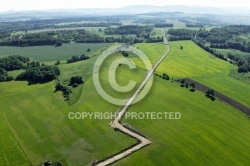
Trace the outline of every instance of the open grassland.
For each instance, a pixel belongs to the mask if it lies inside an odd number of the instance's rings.
[[[1,149],[0,152],[0,165],[11,166],[15,165],[24,166],[29,165],[29,163],[26,157],[18,143],[10,129],[1,111],[0,114],[0,131],[1,135],[0,144]]]
[[[160,43],[139,43],[134,46],[138,49],[139,49],[143,52],[144,52],[146,56],[147,56],[153,66],[157,61],[158,61],[161,56],[165,53],[167,48],[166,47],[164,44]],[[129,57],[136,65],[140,67],[145,68],[145,65],[141,59],[137,56],[129,56]]]
[[[111,45],[111,44],[104,43],[100,44],[95,44],[77,43],[73,43],[71,44],[64,44],[60,47],[48,46],[44,46],[24,47],[17,47],[1,46],[0,49],[0,54],[3,58],[3,56],[15,55],[19,55],[31,58],[31,60],[34,60],[42,62],[51,61],[63,60],[70,59],[73,55],[77,55],[79,56],[83,54],[87,54],[88,55],[93,56],[94,54],[99,55],[101,51]],[[86,53],[89,48],[92,52]]]
[[[250,84],[250,72],[246,73],[238,73],[238,71],[236,70],[230,70],[230,75],[231,77],[236,79],[247,83]]]
[[[135,143],[135,140],[131,139],[127,136],[108,127],[111,120],[109,119],[96,120],[88,118],[83,120],[71,120],[67,117],[69,112],[115,112],[119,107],[107,102],[101,98],[95,89],[92,79],[88,79],[85,83],[82,89],[82,94],[77,103],[70,107],[64,102],[60,92],[54,93],[54,82],[47,83],[28,86],[26,82],[16,82],[0,83],[1,95],[0,103],[1,111],[5,116],[12,129],[13,133],[31,162],[36,165],[47,160],[56,161],[61,161],[66,165],[89,165],[93,160],[103,158]],[[122,57],[121,54],[115,54],[106,60],[101,68],[100,79],[105,90],[114,97],[123,98],[130,96],[132,91],[127,93],[122,94],[113,90],[110,86],[107,79],[109,64],[116,59]],[[117,70],[118,76],[117,80],[119,85],[126,85],[131,79],[140,82],[145,73],[145,70],[137,69],[129,70],[126,65],[122,65]],[[21,162],[18,158],[15,162]]]
[[[245,57],[250,56],[250,53],[239,51],[241,50],[227,49],[216,49],[217,52],[220,53],[226,57],[229,53],[233,55],[236,55],[241,57]]]
[[[233,78],[229,76],[230,69],[236,69],[237,67],[229,63],[230,62],[223,61],[206,52],[191,41],[180,41],[176,42],[170,42],[171,48],[171,52],[159,67],[157,70],[157,73],[166,73],[170,75],[170,77],[174,77],[174,79],[181,78],[189,77],[210,87],[224,94],[236,100],[249,107],[250,105],[249,101],[250,95],[250,88],[249,84],[240,81]],[[184,50],[180,49],[180,45],[184,47]]]
[[[154,28],[151,33],[151,37],[162,37],[163,36],[162,32],[163,28]]]
[[[157,77],[154,81],[154,85],[149,95],[143,101],[132,106],[129,110],[131,112],[180,112],[183,116],[178,120],[162,119],[158,120],[148,119],[134,119],[130,118],[122,120],[122,123],[127,123],[137,130],[141,132],[149,138],[154,143],[142,150],[137,152],[115,164],[120,166],[124,165],[155,165],[159,166],[172,165],[249,165],[250,159],[248,156],[250,152],[250,127],[249,129],[250,122],[249,118],[234,108],[218,100],[212,101],[204,96],[200,91],[192,92],[176,83],[172,83],[161,79]]]

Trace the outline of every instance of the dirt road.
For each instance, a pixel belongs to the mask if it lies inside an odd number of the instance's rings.
[[[105,166],[115,162],[133,153],[150,144],[151,144],[151,141],[148,139],[122,126],[120,122],[121,119],[125,113],[141,91],[145,86],[154,73],[154,72],[170,51],[170,46],[167,43],[165,36],[164,37],[164,43],[166,43],[167,45],[167,50],[165,54],[161,57],[149,72],[147,72],[147,74],[142,82],[133,94],[128,100],[125,104],[126,105],[122,106],[118,114],[115,119],[111,122],[110,126],[113,128],[116,128],[120,130],[130,136],[135,138],[140,142],[138,145],[134,146],[127,150],[97,164],[97,166]]]

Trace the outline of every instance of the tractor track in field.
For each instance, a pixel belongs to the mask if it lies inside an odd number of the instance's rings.
[[[119,130],[125,134],[126,134],[131,137],[137,139],[138,143],[127,148],[115,154],[111,155],[105,159],[102,160],[96,163],[92,163],[92,165],[100,166],[104,166],[109,165],[118,161],[147,146],[152,143],[149,139],[134,131],[130,130],[122,125],[120,122],[123,116],[136,98],[145,86],[151,77],[153,76],[156,69],[165,58],[171,50],[169,44],[167,44],[167,41],[165,36],[165,32],[163,32],[164,36],[164,42],[167,46],[167,50],[164,54],[157,62],[150,71],[149,70],[141,83],[130,98],[127,101],[119,110],[118,114],[114,120],[110,123],[110,127]]]
[[[214,88],[215,92],[215,97],[224,102],[239,110],[245,114],[250,117],[250,108],[242,104],[234,99],[231,98],[226,95],[225,95],[222,93],[221,93],[215,89]],[[195,89],[200,90],[198,91],[204,92],[208,90],[208,89],[212,89],[210,87],[201,83],[190,78],[181,78],[183,79],[179,79],[175,81],[179,82],[184,79],[186,83],[191,83],[191,82],[195,83]]]

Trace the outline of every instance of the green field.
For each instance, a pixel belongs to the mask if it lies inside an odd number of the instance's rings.
[[[24,47],[15,47],[1,46],[0,49],[0,55],[1,57],[5,56],[14,55],[19,55],[31,58],[31,60],[36,60],[41,62],[52,61],[63,60],[70,59],[73,55],[77,55],[79,56],[83,54],[92,54],[92,53],[97,55],[100,54],[100,51],[110,46],[111,44],[104,43],[100,44],[93,44],[77,43],[74,43],[70,44],[64,44],[60,47],[48,46],[44,46]],[[87,48],[91,48],[91,53],[87,53]]]
[[[197,81],[207,85],[212,88],[216,91],[219,91],[240,102],[247,106],[250,106],[249,100],[250,96],[250,88],[249,84],[240,81],[229,76],[229,71],[232,69],[236,69],[237,67],[229,63],[230,62],[223,61],[206,52],[191,41],[179,41],[175,42],[170,42],[171,47],[172,51],[170,53],[157,70],[158,73],[166,73],[175,79],[188,77],[197,80]],[[182,51],[179,46],[183,46],[184,48]]]
[[[22,150],[19,144],[15,138],[6,121],[4,116],[3,115],[1,111],[0,114],[0,131],[1,135],[0,144],[1,149],[0,154],[0,165],[10,166],[15,165],[24,166],[29,164],[29,162]]]
[[[216,49],[217,52],[225,56],[226,57],[229,53],[233,55],[239,55],[237,56],[243,57],[250,56],[250,53],[244,52],[238,50],[230,49]]]
[[[139,43],[134,46],[138,49],[139,49],[146,54],[148,58],[151,62],[152,66],[158,61],[161,56],[165,53],[167,48],[166,47],[164,44],[158,43]],[[136,65],[140,67],[145,68],[145,64],[142,61],[138,56],[131,56],[133,57],[129,57]]]
[[[64,102],[60,92],[54,93],[54,82],[43,84],[28,86],[26,82],[16,82],[0,83],[1,95],[0,103],[1,107],[1,111],[6,117],[16,138],[19,142],[27,156],[33,165],[36,165],[47,160],[56,161],[60,161],[67,165],[89,165],[93,160],[103,158],[108,155],[114,153],[135,143],[135,140],[131,139],[125,135],[115,131],[107,126],[111,120],[95,120],[91,119],[77,120],[71,120],[67,117],[69,112],[114,112],[119,108],[109,103],[102,99],[96,91],[93,84],[92,79],[88,79],[82,89],[82,94],[77,103],[70,107]],[[146,71],[140,69],[128,70],[128,66],[122,65],[117,71],[119,75],[118,83],[122,85],[127,83],[132,79],[139,83]],[[107,92],[113,96],[121,98],[130,96],[131,92],[121,94],[113,90],[109,85],[107,78],[107,72],[110,62],[118,58],[123,57],[119,54],[115,54],[103,64],[101,75],[102,84]],[[21,162],[21,160],[15,162]]]
[[[19,82],[15,81],[0,83],[0,96],[1,114],[7,121],[1,120],[3,132],[13,132],[12,136],[3,139],[9,142],[13,141],[12,146],[7,144],[5,148],[18,146],[17,139],[24,152],[17,150],[16,154],[23,157],[11,159],[14,165],[27,165],[27,157],[33,165],[37,165],[47,160],[54,161],[60,161],[65,165],[89,165],[92,161],[103,158],[135,143],[135,140],[119,132],[116,132],[108,126],[111,120],[107,119],[97,120],[91,119],[71,120],[67,117],[69,112],[116,112],[119,107],[106,102],[96,91],[91,77],[93,66],[97,56],[92,56],[89,60],[68,64],[59,65],[61,72],[59,79],[63,84],[67,84],[70,77],[74,75],[82,75],[86,82],[75,90],[77,98],[76,103],[70,106],[65,102],[60,92],[54,93],[55,82],[28,86],[26,82]],[[141,112],[181,112],[182,116],[181,120],[147,120],[123,119],[121,123],[127,123],[148,137],[153,143],[147,147],[116,163],[113,165],[247,165],[250,161],[248,156],[250,152],[250,120],[244,114],[219,100],[211,101],[198,91],[192,93],[178,84],[155,77],[151,91],[142,101],[130,107],[128,111]],[[190,41],[170,42],[172,51],[158,68],[157,73],[166,73],[175,78],[189,77],[212,87],[249,106],[248,100],[250,96],[246,92],[250,91],[249,85],[230,77],[229,70],[237,68],[227,62],[218,59],[203,50]],[[139,84],[146,72],[140,69],[145,67],[141,60],[134,54],[130,54],[129,58],[135,62],[140,68],[131,70],[126,65],[122,65],[117,68],[117,80],[119,85],[124,86],[131,80],[135,80]],[[107,78],[110,65],[114,60],[122,57],[121,53],[116,53],[106,59],[101,67],[100,80],[106,92],[115,97],[124,99],[131,95],[132,91],[125,93],[116,92],[110,85]],[[142,43],[134,45],[145,53],[153,65],[166,51],[166,46],[160,43],[154,44]],[[6,165],[6,160],[1,159],[0,165]],[[8,73],[16,76],[20,70]],[[0,159],[5,157],[4,153],[0,153]],[[100,53],[103,47],[95,50]],[[52,61],[49,57],[45,57],[48,61]],[[182,51],[180,45],[185,46]]]
[[[181,88],[179,84],[166,81],[156,77],[151,91],[147,97],[139,103],[132,106],[128,111],[135,112],[180,112],[183,117],[179,120],[147,120],[123,119],[122,122],[128,124],[148,137],[153,143],[149,146],[113,165],[116,165],[195,165],[246,165],[250,163],[248,156],[250,152],[250,146],[249,141],[250,131],[249,127],[250,123],[249,118],[234,108],[218,100],[212,101],[206,98],[204,93],[197,91],[193,93],[185,88]],[[243,86],[241,88],[237,87],[231,87],[232,91],[238,89],[242,90],[250,86],[229,77],[229,69],[234,68],[234,66],[228,63],[215,58],[198,47],[193,43],[188,41],[182,42],[171,42],[172,51],[161,65],[157,72],[161,73],[165,72],[179,78],[186,77],[196,78],[200,81],[205,80],[206,75],[208,80],[212,78],[214,82],[220,78],[230,80],[230,83],[236,83]],[[146,55],[154,55],[154,46],[147,46],[148,51]],[[180,45],[184,46],[183,50],[178,49]],[[202,80],[201,73],[204,77]],[[238,94],[235,98],[240,97]]]
[[[140,131],[150,139],[153,143],[140,151],[114,164],[118,166],[135,165],[155,165],[159,166],[172,165],[248,165],[250,161],[249,155],[250,151],[250,127],[249,129],[250,122],[248,117],[244,115],[239,111],[224,103],[218,100],[212,101],[205,97],[204,94],[198,91],[194,92],[191,92],[185,88],[181,88],[179,84],[163,80],[159,78],[154,78],[154,85],[149,95],[141,102],[132,106],[128,111],[135,112],[180,112],[183,117],[179,120],[155,120],[145,119],[141,120],[131,119],[130,118],[122,120],[122,123],[127,123],[137,130]]]

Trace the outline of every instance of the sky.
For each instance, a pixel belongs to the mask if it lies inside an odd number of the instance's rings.
[[[194,0],[1,0],[0,5],[0,11],[19,10],[32,10],[55,9],[63,9],[86,8],[116,8],[128,6],[133,5],[154,5],[158,6],[169,5],[182,5],[192,6],[194,5],[199,6],[203,6],[226,7],[243,7],[250,8],[250,5],[249,0]]]

